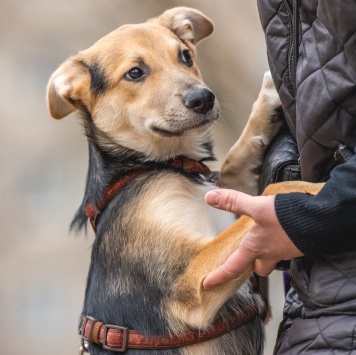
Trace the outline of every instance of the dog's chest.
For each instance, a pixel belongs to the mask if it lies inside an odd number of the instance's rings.
[[[208,205],[205,201],[205,196],[207,192],[218,188],[214,184],[208,183],[198,184],[187,180],[183,181],[174,181],[164,193],[162,189],[158,194],[151,190],[152,197],[150,205],[147,209],[151,219],[160,225],[162,230],[169,229],[174,229],[191,238],[212,238],[216,236],[234,222],[236,218],[234,214],[221,210],[216,209]]]

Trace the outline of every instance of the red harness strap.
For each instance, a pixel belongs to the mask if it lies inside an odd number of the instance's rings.
[[[125,175],[119,179],[112,185],[108,188],[102,199],[99,203],[97,207],[92,203],[88,202],[85,209],[86,214],[89,219],[94,231],[96,231],[97,222],[100,214],[113,197],[117,194],[119,190],[123,188],[126,184],[145,171],[147,171],[147,168],[143,167],[142,168],[129,172]],[[180,157],[171,161],[167,166],[167,167],[183,171],[189,173],[200,174],[206,176],[212,175],[210,169],[204,164],[195,160],[184,157]]]
[[[136,170],[129,173],[122,177],[109,187],[105,194],[103,198],[99,203],[97,209],[93,204],[89,202],[86,206],[85,211],[88,218],[95,232],[96,230],[97,222],[100,214],[109,202],[118,191],[130,181],[143,172],[142,170]]]
[[[100,345],[105,349],[117,352],[124,352],[128,349],[167,349],[190,345],[213,339],[223,335],[245,324],[257,316],[264,318],[266,311],[261,312],[258,308],[255,302],[251,302],[239,313],[231,313],[228,318],[219,319],[206,330],[201,330],[197,329],[191,330],[181,335],[154,335],[150,336],[136,332],[125,327],[107,324],[105,324],[91,317],[82,317],[79,334],[81,335],[83,342],[83,348],[85,348],[84,341]]]

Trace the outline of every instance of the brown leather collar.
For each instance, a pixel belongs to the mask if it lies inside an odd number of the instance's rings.
[[[206,330],[201,330],[197,329],[191,330],[181,335],[156,335],[150,336],[136,332],[125,327],[107,324],[105,324],[91,317],[87,316],[82,318],[79,333],[82,339],[82,352],[88,351],[87,343],[94,343],[100,345],[105,349],[115,352],[124,352],[128,349],[144,349],[149,350],[158,349],[168,349],[191,345],[213,339],[229,332],[245,324],[252,319],[260,316],[263,320],[266,315],[266,310],[260,311],[254,301],[246,305],[247,306],[239,313],[231,313],[228,318],[219,319],[210,327]]]
[[[142,166],[144,167],[129,172],[118,180],[108,188],[102,199],[97,206],[90,202],[87,203],[85,210],[86,214],[89,220],[95,232],[99,216],[109,202],[118,192],[121,189],[130,181],[150,168],[146,167]],[[204,164],[195,160],[184,157],[179,157],[172,160],[166,164],[161,165],[188,173],[200,174],[206,176],[210,176],[211,172],[209,168]]]

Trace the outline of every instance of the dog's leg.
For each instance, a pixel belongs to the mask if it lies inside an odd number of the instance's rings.
[[[279,96],[274,86],[270,72],[265,72],[261,89],[258,97],[253,106],[251,114],[247,123],[240,137],[228,153],[222,165],[220,179],[225,186],[253,195],[257,195],[258,182],[260,175],[260,171],[265,151],[270,142],[281,127],[283,122],[276,110],[281,107]]]
[[[254,221],[250,218],[246,216],[242,216],[231,226],[202,248],[196,257],[192,260],[184,274],[179,278],[174,288],[174,298],[169,307],[174,316],[186,322],[191,326],[203,328],[207,326],[213,321],[214,317],[223,304],[228,300],[240,285],[250,277],[252,271],[252,267],[238,278],[211,290],[203,290],[202,283],[205,276],[222,264],[227,258],[239,245],[241,240],[247,231],[254,225]],[[300,182],[285,182],[269,185],[266,189],[263,195],[275,195],[279,193],[298,192],[312,194],[317,194],[324,184],[315,184],[298,181]]]

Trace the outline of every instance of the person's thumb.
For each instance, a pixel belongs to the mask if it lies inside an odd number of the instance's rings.
[[[266,259],[267,260],[257,259],[254,263],[253,269],[255,273],[259,275],[260,276],[268,276],[276,267],[276,262],[272,260]]]
[[[234,213],[238,215],[246,215],[251,216],[251,212],[253,211],[254,201],[254,197],[250,195],[240,192],[234,190],[226,189],[219,190],[214,190],[209,192],[205,195],[205,199],[206,203],[213,207],[224,210]]]
[[[251,271],[254,260],[254,258],[249,258],[245,256],[249,254],[244,251],[243,243],[239,248],[234,251],[227,259],[224,264],[219,267],[210,273],[206,276],[203,282],[203,289],[210,289],[217,286],[237,278],[242,275],[249,270]]]

